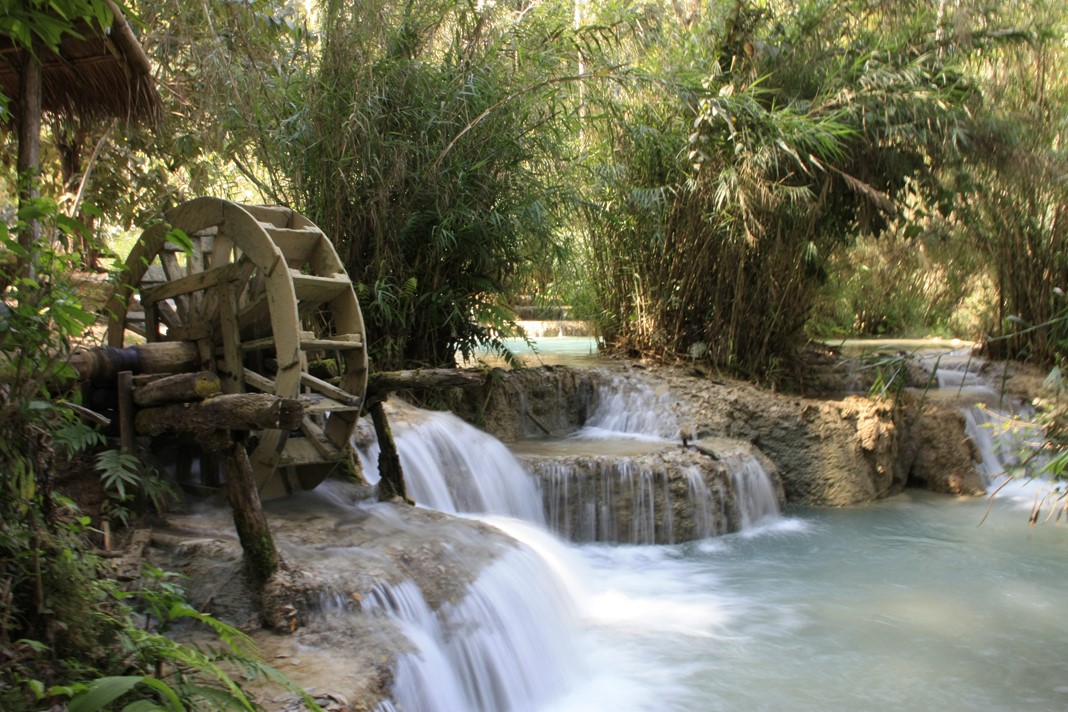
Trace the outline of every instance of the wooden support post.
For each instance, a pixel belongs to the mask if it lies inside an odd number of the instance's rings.
[[[407,496],[402,467],[389,424],[381,400],[376,400],[370,405],[369,409],[380,448],[379,461],[380,480],[377,488],[378,500],[387,501],[399,498],[407,502],[412,503]]]
[[[129,371],[121,371],[117,377],[117,389],[119,420],[120,442],[121,450],[126,454],[134,454],[136,449],[136,432],[134,424],[135,416],[135,407],[133,399],[133,374]]]
[[[40,138],[42,118],[42,65],[40,60],[31,50],[23,50],[17,61],[21,62],[20,71],[18,131],[17,176],[19,183],[18,195],[20,208],[39,195],[40,147]],[[20,246],[27,251],[27,256],[19,259],[18,274],[33,279],[36,275],[35,263],[37,256],[36,243],[41,234],[41,226],[37,219],[33,217],[19,235]]]
[[[234,522],[244,554],[247,570],[253,584],[258,590],[276,572],[280,564],[280,558],[262,508],[251,465],[246,450],[243,436],[237,436],[231,444],[227,433],[219,432],[214,437],[219,445],[226,448],[225,462],[228,497],[233,511]]]

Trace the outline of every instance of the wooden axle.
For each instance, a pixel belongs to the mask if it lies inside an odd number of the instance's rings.
[[[124,348],[105,346],[76,352],[70,357],[69,364],[83,381],[113,381],[121,371],[129,371],[135,374],[166,374],[198,371],[200,367],[200,355],[195,343],[179,341],[145,343]]]

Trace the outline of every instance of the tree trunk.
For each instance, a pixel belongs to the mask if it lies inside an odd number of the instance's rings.
[[[478,369],[462,369],[442,368],[440,369],[424,369],[378,372],[370,375],[367,388],[368,400],[373,396],[384,398],[390,391],[417,388],[479,387],[485,383],[486,371]]]
[[[118,372],[129,370],[136,374],[152,373],[157,374],[170,374],[196,371],[200,363],[200,357],[196,344],[178,341],[145,344],[123,348],[103,346],[76,352],[69,358],[69,365],[78,373],[81,380],[94,381],[109,381],[115,378]]]

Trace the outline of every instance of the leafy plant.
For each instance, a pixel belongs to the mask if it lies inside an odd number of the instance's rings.
[[[95,465],[108,498],[107,514],[125,525],[129,524],[133,514],[143,507],[143,502],[149,504],[157,511],[162,512],[175,495],[169,484],[150,469],[135,455],[110,448],[97,454]]]

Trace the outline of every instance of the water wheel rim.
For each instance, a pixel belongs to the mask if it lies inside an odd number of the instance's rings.
[[[255,274],[262,286],[275,361],[270,378],[248,372],[234,350],[241,347],[241,325],[200,325],[207,360],[229,366],[226,376],[237,382],[241,391],[249,386],[242,376],[259,378],[254,387],[288,399],[300,397],[302,384],[309,381],[301,338],[301,306],[294,284],[294,269],[265,227],[250,211],[283,210],[258,206],[244,206],[218,198],[197,198],[166,212],[167,222],[150,227],[130,252],[123,282],[109,305],[108,343],[122,347],[129,324],[128,307],[135,292],[140,292],[144,302],[146,274],[157,259],[163,265],[168,235],[174,227],[191,236],[214,230],[212,256],[188,257],[181,280],[192,275],[196,261],[204,282],[219,279],[223,261],[232,266],[231,272]],[[350,395],[347,409],[326,414],[321,429],[306,418],[305,436],[313,429],[327,442],[315,445],[346,452],[360,410],[352,408],[352,402],[361,402],[365,393],[367,372],[366,353],[362,348],[342,358],[341,388]],[[329,240],[307,219],[291,211],[285,211],[301,230],[321,236],[315,247],[330,269],[336,270],[332,281],[346,285],[331,302],[331,321],[340,322],[340,329],[364,338],[364,326],[357,299]],[[278,469],[289,434],[282,431],[263,430],[257,433],[257,443],[250,455],[258,484],[264,492],[277,496],[280,478],[273,476]],[[196,325],[179,323],[194,317],[222,320],[226,292],[220,288],[213,305],[200,310],[189,305],[199,297],[189,297],[189,304],[176,297],[165,339],[177,325],[187,333],[198,330]],[[285,490],[315,487],[330,468],[304,467],[310,474],[281,482]],[[150,327],[145,306],[145,336],[157,330],[155,323]],[[304,465],[332,464],[326,456],[321,463],[309,462]],[[299,474],[291,465],[289,474]],[[307,269],[315,280],[315,270]],[[253,289],[242,284],[240,290]]]

